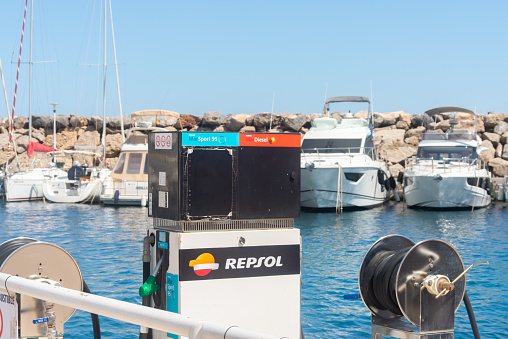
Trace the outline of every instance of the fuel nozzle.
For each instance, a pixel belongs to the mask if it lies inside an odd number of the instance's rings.
[[[148,296],[161,289],[160,285],[156,283],[156,277],[161,266],[163,258],[163,256],[161,256],[156,265],[152,273],[143,284],[139,289],[139,296],[144,297]]]

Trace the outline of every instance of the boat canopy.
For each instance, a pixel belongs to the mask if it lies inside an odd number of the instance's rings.
[[[464,108],[458,107],[448,106],[450,107],[440,107],[432,109],[429,110],[425,112],[425,114],[432,115],[443,113],[447,113],[460,112],[466,113],[474,115],[476,114],[472,111]]]
[[[173,111],[161,110],[141,110],[143,111],[139,111],[131,113],[131,118],[139,117],[156,116],[160,116],[173,117],[177,118],[179,117],[179,113]]]
[[[341,96],[337,97],[331,97],[327,99],[326,98],[325,104],[340,102],[366,102],[370,103],[371,102],[369,98],[365,97],[355,96]]]

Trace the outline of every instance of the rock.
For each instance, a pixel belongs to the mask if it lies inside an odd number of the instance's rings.
[[[74,115],[70,115],[69,123],[71,127],[75,128],[87,126],[88,124],[88,120],[84,117]]]
[[[53,129],[53,118],[48,115],[43,115],[41,116],[32,116],[32,127],[36,129],[40,129],[51,130]]]
[[[197,126],[197,131],[202,132],[213,132],[213,128],[212,127],[214,126]]]
[[[240,114],[236,115],[229,115],[226,119],[226,127],[230,130],[234,132],[236,132],[246,125],[246,121],[249,116],[250,115],[244,114]]]
[[[500,158],[495,158],[488,161],[488,166],[492,172],[493,175],[499,177],[503,177],[508,174],[508,161]]]
[[[399,129],[401,129],[408,130],[410,127],[409,123],[405,121],[398,121],[396,124],[396,128]]]
[[[9,119],[7,118],[0,118],[0,127],[2,127],[6,129],[7,131],[9,128]]]
[[[508,160],[508,144],[505,144],[502,149],[501,155],[500,157],[505,160]]]
[[[501,137],[500,135],[495,133],[486,132],[484,133],[483,134],[483,140],[487,140],[491,142],[494,148],[495,148],[500,141]]]
[[[393,177],[396,179],[397,179],[399,172],[403,172],[404,171],[404,167],[400,164],[399,163],[392,165],[388,167],[391,175]]]
[[[508,131],[508,123],[504,121],[501,121],[494,127],[493,132],[499,134],[499,135],[503,135],[504,133]]]
[[[217,126],[222,125],[226,123],[226,119],[224,115],[219,112],[215,111],[209,111],[204,114],[201,120],[201,125],[204,126]]]
[[[508,132],[505,132],[501,137],[500,141],[503,145],[508,143]]]
[[[19,148],[23,148],[25,150],[27,149],[29,142],[29,136],[27,135],[21,135],[15,139],[16,145],[18,149],[18,153],[23,153],[19,151]]]
[[[37,142],[42,143],[44,142],[46,135],[45,137],[44,131],[43,129],[39,129],[37,130],[33,130],[32,133],[32,139]]]
[[[500,143],[498,143],[496,147],[495,155],[496,159],[498,157],[502,157],[503,151],[503,145]],[[508,154],[507,155],[508,157]]]
[[[484,116],[483,120],[486,130],[493,130],[493,129],[499,122],[503,121],[508,117],[508,113],[501,113],[489,112],[489,114],[485,116]]]
[[[344,117],[344,113],[338,112],[335,111],[330,114],[329,115],[330,118],[333,118],[337,120],[338,121],[342,120]]]
[[[100,133],[102,133],[103,125],[103,118],[98,116],[93,116],[89,118],[89,122],[87,126],[87,130],[90,131],[96,131]],[[108,119],[110,118],[106,117],[106,126],[108,122]]]
[[[28,128],[28,118],[21,116],[19,116],[14,118],[14,128],[15,130],[19,129],[23,129]]]
[[[28,136],[29,134],[29,130],[27,129],[16,129],[18,130],[13,130],[14,139],[15,138],[16,138],[20,135],[24,135]]]
[[[426,123],[429,123],[433,120],[428,115],[420,113],[421,114],[416,114],[411,117],[411,125],[414,129],[414,127],[425,126]]]
[[[225,132],[226,130],[224,126],[225,125],[221,125],[216,127],[213,129],[213,132]]]
[[[436,124],[436,129],[438,129],[444,132],[448,131],[451,127],[450,120],[442,120],[442,121]]]
[[[354,115],[355,118],[360,118],[367,119],[368,117],[369,112],[367,110],[364,110],[360,111],[355,114]]]
[[[374,113],[374,126],[375,128],[380,127],[390,126],[396,124],[399,118],[400,113],[398,112],[394,112],[392,113],[384,113],[382,114],[378,113]]]
[[[70,119],[69,116],[63,115],[57,115],[55,119],[56,123],[56,131],[59,132],[60,132],[69,127],[69,123]]]
[[[0,134],[4,133],[8,133],[7,129],[5,127],[1,126],[0,127]]]
[[[419,126],[413,129],[407,130],[404,136],[405,138],[409,138],[413,136],[417,136],[420,141],[422,139],[422,135],[425,131],[426,130],[425,127],[421,126]]]
[[[406,145],[402,146],[402,145],[393,144],[391,145],[381,145],[378,149],[381,160],[382,159],[393,164],[404,164],[405,160],[410,157],[416,155],[417,149],[416,147]]]
[[[106,157],[109,158],[113,158],[117,156],[118,155],[123,144],[121,134],[115,134],[113,135],[106,135]]]
[[[252,116],[252,121],[250,124],[255,127],[261,127],[261,128],[270,126],[270,120],[271,114],[269,113],[257,113]],[[272,126],[278,124],[274,124],[274,120],[272,115]]]
[[[251,133],[256,132],[256,128],[253,126],[246,126],[242,127],[239,131],[240,132]]]
[[[302,114],[290,114],[282,118],[282,127],[288,130],[293,132],[297,132],[306,124],[309,119],[310,118],[306,115]]]
[[[480,157],[483,159],[488,161],[495,158],[495,149],[492,144],[492,142],[488,140],[484,140],[482,143],[482,147],[488,148],[487,149],[480,153]]]
[[[74,145],[76,144],[78,139],[77,132],[73,130],[71,131],[67,130],[60,133],[57,133],[56,138],[56,148],[59,150],[67,150],[74,149]],[[53,147],[53,135],[47,135],[45,139],[44,144],[48,146]]]
[[[404,139],[404,141],[407,145],[408,144],[415,146],[418,146],[420,140],[419,139],[417,136],[412,136],[412,137]]]
[[[116,129],[106,128],[106,135],[112,134],[110,135],[117,134],[121,134],[121,130],[120,129]]]
[[[112,117],[111,117],[108,122],[107,127],[114,130],[119,129],[121,129],[121,124],[120,115]]]
[[[75,144],[77,146],[97,146],[101,144],[101,137],[98,131],[85,131],[84,133],[80,135]]]
[[[305,134],[309,131],[309,128],[303,127],[300,129],[300,133]]]
[[[406,122],[410,127],[411,123],[411,119],[412,115],[408,113],[401,111],[399,113],[399,117],[398,121],[401,122]]]
[[[191,130],[200,123],[201,119],[201,118],[198,117],[193,115],[186,114],[182,114],[174,126],[176,129],[180,130],[184,128],[191,129]],[[197,131],[197,126],[196,129]]]
[[[383,144],[390,145],[388,144],[400,143],[402,144],[404,140],[405,131],[403,130],[398,129],[382,130],[378,129],[374,130],[374,144],[376,145]]]
[[[159,122],[157,125],[157,126],[162,127],[170,127],[174,126],[177,122],[178,121],[178,117],[166,116],[160,116],[159,118]]]
[[[478,114],[477,115],[477,131],[478,133],[482,133],[485,132],[485,127],[483,118]],[[473,130],[472,130],[473,132],[475,131]]]
[[[272,133],[285,133],[285,131],[279,126],[277,126],[273,128],[268,130],[267,132]]]

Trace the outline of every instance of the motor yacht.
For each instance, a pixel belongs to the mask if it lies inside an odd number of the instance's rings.
[[[379,205],[389,200],[389,189],[395,188],[385,162],[379,161],[373,139],[372,113],[370,107],[370,99],[365,97],[344,96],[328,98],[325,102],[325,115],[329,110],[329,105],[333,103],[354,102],[363,102],[369,104],[368,119],[354,118],[351,113],[346,113],[343,119],[339,120],[326,116],[312,120],[312,126],[302,139],[301,170],[301,207],[315,209],[332,208],[339,210],[351,208],[367,208]]]
[[[419,208],[445,209],[466,208],[479,208],[488,206],[491,202],[494,191],[491,179],[491,175],[487,168],[485,163],[479,156],[482,150],[481,141],[477,134],[476,114],[468,109],[457,107],[439,107],[424,112],[431,117],[443,113],[453,113],[450,123],[451,128],[445,132],[433,130],[422,133],[422,140],[419,144],[416,156],[406,160],[405,170],[403,179],[404,195],[408,207]],[[465,113],[474,117],[474,131],[458,128],[460,123],[456,117],[458,112]]]

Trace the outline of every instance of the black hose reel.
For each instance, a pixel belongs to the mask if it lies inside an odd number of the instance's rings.
[[[454,314],[458,309],[464,297],[466,283],[464,265],[457,251],[451,245],[439,240],[426,240],[416,244],[408,238],[398,235],[391,235],[382,238],[372,245],[363,259],[359,273],[359,281],[360,295],[364,303],[372,314],[372,338],[382,338],[382,335],[407,338],[410,333],[412,338],[453,338],[454,324]]]

